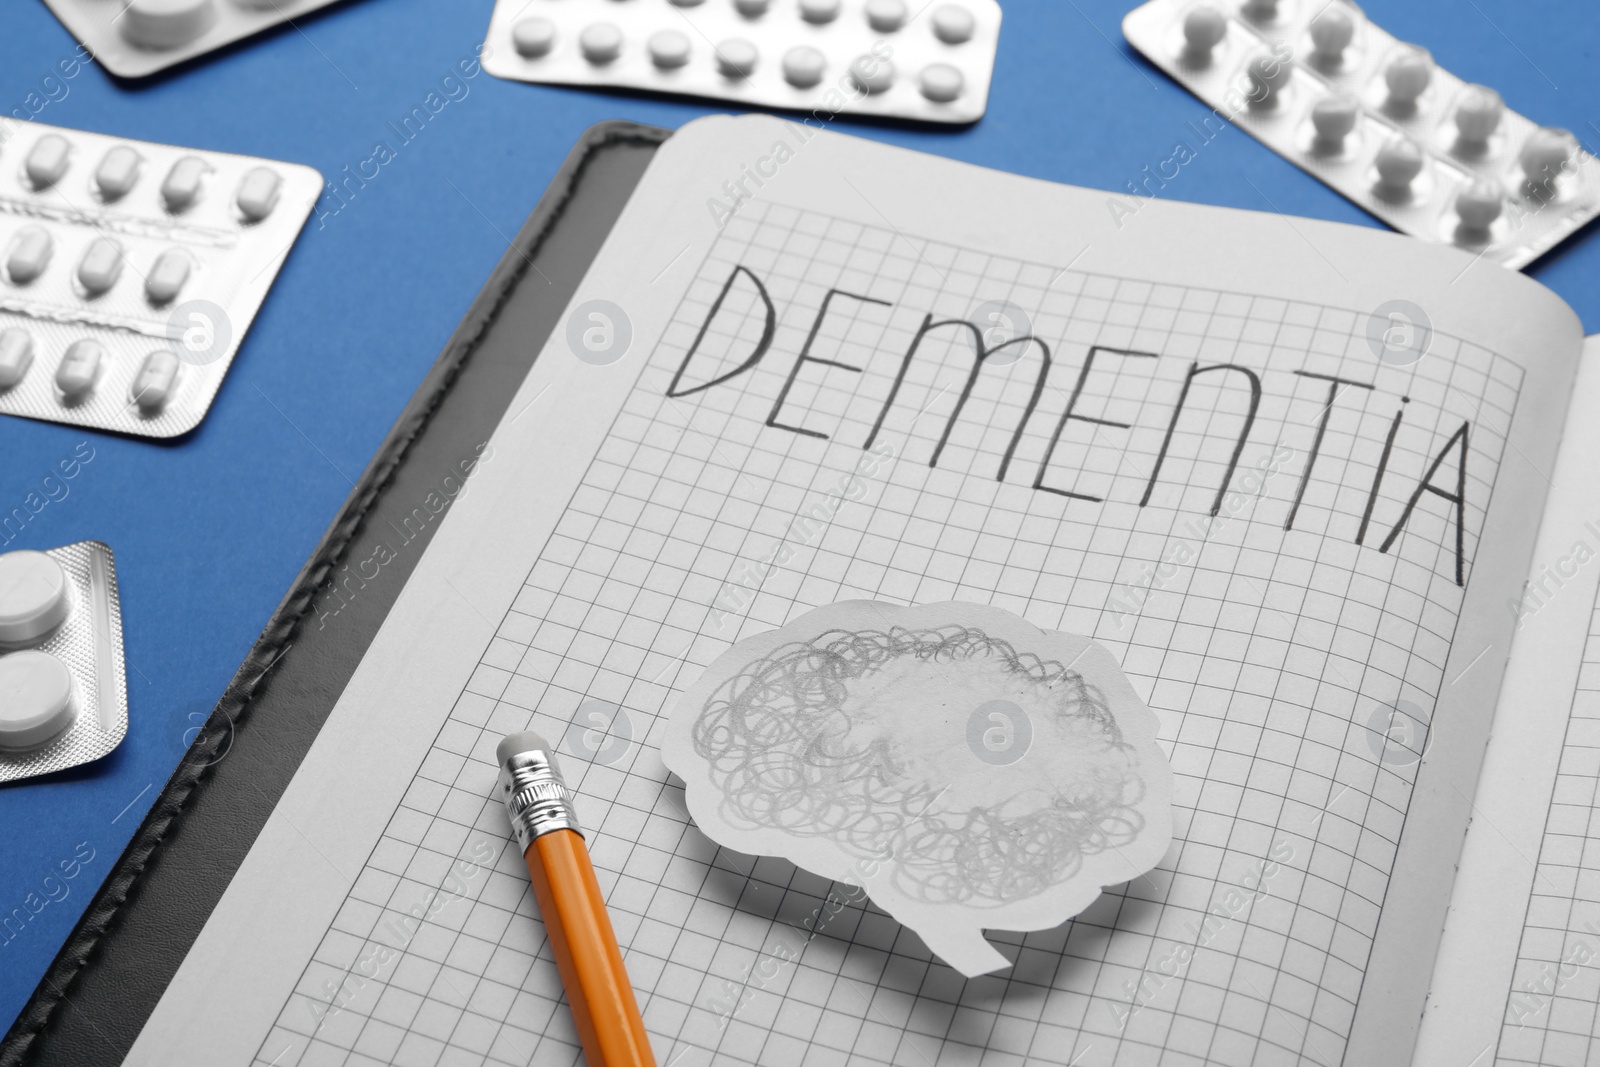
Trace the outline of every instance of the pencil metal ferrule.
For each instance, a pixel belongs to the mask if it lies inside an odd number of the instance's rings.
[[[524,853],[535,837],[557,830],[569,829],[582,835],[570,794],[550,752],[535,749],[510,755],[501,768],[498,785],[519,847]]]

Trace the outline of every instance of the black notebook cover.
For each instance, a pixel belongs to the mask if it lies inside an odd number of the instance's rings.
[[[113,1065],[123,1059],[259,833],[400,593],[404,581],[375,583],[355,599],[330,601],[329,581],[362,531],[386,528],[409,517],[411,506],[489,438],[668,130],[612,121],[587,130],[516,237],[287,593],[212,714],[0,1046],[0,1067],[27,1064]],[[421,545],[386,565],[408,579],[421,555]],[[419,534],[425,544],[439,524],[434,521]]]

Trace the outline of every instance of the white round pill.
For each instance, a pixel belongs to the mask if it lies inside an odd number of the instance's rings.
[[[704,0],[669,0],[669,2],[678,7],[689,7],[698,6]]]
[[[691,46],[687,36],[673,28],[656,32],[648,39],[647,46],[653,64],[660,69],[675,69],[686,64],[690,58]]]
[[[920,89],[925,98],[936,103],[948,103],[959,97],[964,87],[964,79],[960,70],[950,64],[936,63],[930,65],[923,70],[920,77]]]
[[[1315,54],[1326,61],[1338,60],[1353,39],[1355,24],[1350,12],[1342,6],[1329,6],[1317,15],[1312,21],[1309,28]]]
[[[1543,127],[1530,134],[1519,154],[1519,164],[1524,174],[1530,182],[1541,185],[1548,185],[1558,178],[1574,157],[1577,147],[1576,139],[1569,131],[1555,128]]]
[[[753,42],[740,38],[730,38],[718,44],[715,49],[716,63],[719,71],[725,78],[740,79],[748,77],[756,68],[759,58],[759,52]]]
[[[76,711],[72,701],[72,679],[68,667],[54,656],[35,650],[25,650],[0,656],[0,750],[18,751],[34,748],[61,734],[75,719]]]
[[[588,25],[579,35],[579,46],[584,58],[592,64],[603,65],[614,61],[620,54],[623,41],[622,31],[614,24],[605,21]]]
[[[955,4],[945,4],[934,10],[932,17],[932,25],[935,36],[941,41],[947,44],[960,44],[970,40],[975,31],[975,18],[967,9]]]
[[[1384,76],[1391,101],[1402,106],[1412,106],[1421,96],[1430,82],[1434,66],[1431,54],[1426,49],[1414,48],[1396,57],[1385,70]]]
[[[884,92],[893,84],[895,73],[894,65],[887,59],[883,59],[871,54],[863,54],[850,64],[849,75],[851,82],[868,95]]]
[[[512,30],[513,45],[517,53],[525,58],[537,58],[548,54],[554,45],[557,34],[555,25],[551,20],[540,17],[528,17],[520,20],[513,25]]]
[[[1293,69],[1291,59],[1271,54],[1265,54],[1254,57],[1247,66],[1246,73],[1250,86],[1249,100],[1256,105],[1269,104],[1288,85],[1292,77]]]
[[[1403,135],[1398,135],[1384,144],[1377,153],[1375,164],[1382,185],[1394,190],[1406,189],[1423,169],[1424,155],[1419,145],[1411,139]]]
[[[1462,141],[1472,144],[1484,144],[1499,126],[1505,107],[1503,100],[1497,92],[1490,88],[1480,85],[1471,85],[1465,90],[1455,115],[1455,123]]]
[[[56,628],[66,618],[70,608],[68,579],[62,567],[53,557],[39,551],[21,550],[0,555],[0,642],[14,646],[34,643]]]
[[[1227,21],[1224,15],[1216,8],[1208,4],[1203,4],[1190,10],[1184,18],[1183,29],[1186,46],[1194,53],[1209,53],[1226,35]]]
[[[213,27],[218,17],[218,8],[215,0],[129,0],[118,16],[123,37],[136,46],[154,49],[172,49],[193,41]]]
[[[1500,215],[1503,209],[1504,195],[1498,183],[1481,177],[1465,187],[1457,196],[1456,210],[1463,226],[1469,230],[1476,231],[1486,230]]]
[[[734,0],[735,9],[740,15],[746,18],[757,18],[765,14],[770,6],[772,0]]]
[[[783,75],[786,81],[793,86],[800,88],[808,88],[814,86],[821,80],[826,64],[825,56],[818,50],[808,46],[796,46],[785,53],[782,62]]]
[[[1265,21],[1274,19],[1278,13],[1278,0],[1246,0],[1241,6],[1242,13],[1248,18]]]
[[[799,9],[801,17],[807,22],[815,24],[824,24],[830,22],[838,16],[840,9],[840,0],[799,0]]]
[[[905,23],[908,16],[907,4],[903,0],[867,0],[864,11],[869,25],[873,30],[882,33],[890,33],[898,31]]]
[[[1354,129],[1360,113],[1360,105],[1357,97],[1347,93],[1337,93],[1316,101],[1311,112],[1311,119],[1318,139],[1326,144],[1340,144]]]

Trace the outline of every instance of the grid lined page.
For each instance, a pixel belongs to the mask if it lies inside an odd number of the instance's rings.
[[[1600,990],[1600,796],[1600,606],[1592,611],[1588,637],[1571,707],[1525,918],[1497,1054],[1496,1063],[1577,1067],[1600,1064],[1600,1039],[1595,1036]]]
[[[1340,1063],[1417,770],[1369,726],[1396,701],[1431,710],[1460,609],[1453,449],[1420,494],[1422,475],[1467,422],[1461,577],[1467,580],[1522,378],[1514,363],[1465,340],[1436,334],[1430,355],[1406,367],[1380,363],[1366,341],[1366,312],[1058,270],[786,207],[750,204],[720,234],[592,460],[542,553],[256,1059],[270,1065],[579,1063],[577,1039],[505,814],[491,794],[498,737],[529,726],[561,742],[562,758],[659,1061],[665,1064],[1219,1064]],[[785,863],[719,850],[692,826],[654,745],[675,695],[737,638],[772,628],[814,606],[861,597],[907,604],[969,599],[1011,609],[1039,626],[1092,635],[1113,651],[1159,718],[1176,774],[1173,850],[1154,872],[1108,891],[1078,919],[1046,932],[991,934],[1013,968],[965,981],[878,909],[840,904],[830,885]],[[965,394],[975,354],[965,329],[928,332],[887,403],[923,315],[960,319],[994,298],[1020,306],[1051,355],[1046,374],[1038,346],[988,361]],[[684,393],[740,366],[763,332],[764,306],[746,274],[736,275],[672,396],[667,393],[736,266],[760,278],[776,310],[772,347],[758,364],[705,389]],[[1297,371],[1352,380],[1338,388],[1309,480],[1300,488],[1330,387]],[[1262,387],[1248,437],[1228,475],[1251,405],[1250,377],[1234,369],[1187,377],[1192,365],[1249,367]],[[773,410],[830,288],[856,295],[833,297],[806,363]]]

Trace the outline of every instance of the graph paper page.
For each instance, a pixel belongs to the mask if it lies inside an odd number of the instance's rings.
[[[1600,1063],[1600,1048],[1594,1038],[1600,976],[1600,820],[1596,818],[1600,703],[1600,564],[1600,489],[1593,476],[1593,458],[1600,449],[1600,426],[1590,415],[1600,404],[1600,339],[1590,338],[1573,393],[1571,410],[1526,590],[1505,609],[1520,620],[1507,670],[1418,1047],[1418,1064],[1502,1064],[1577,1067]]]
[[[1452,252],[1368,230],[1155,202],[1122,217],[1103,194],[1019,179],[762,117],[694,122],[666,143],[578,292],[571,334],[553,337],[272,818],[140,1038],[131,1063],[371,1064],[576,1063],[580,1052],[549,949],[492,786],[496,740],[526,726],[561,739],[562,756],[658,1059],[665,1064],[1183,1063],[1404,1062],[1408,1057],[1503,660],[1479,651],[1511,634],[1503,605],[1525,574],[1580,340],[1573,314],[1535,283]],[[864,597],[899,603],[982,601],[1105,643],[1157,714],[1176,775],[1174,847],[1160,866],[1053,931],[990,934],[1012,968],[965,982],[877,909],[840,905],[828,884],[784,863],[717,850],[690,822],[654,743],[678,693],[729,644],[823,603]],[[1427,310],[1427,354],[1386,361],[1369,337],[1373,315],[1397,298]],[[1004,339],[963,325],[994,300],[1020,310],[1029,340],[977,359],[974,348]],[[602,306],[632,329],[627,354],[608,363],[581,336]],[[1397,705],[1432,723],[1427,757],[1411,759],[1390,728]]]

